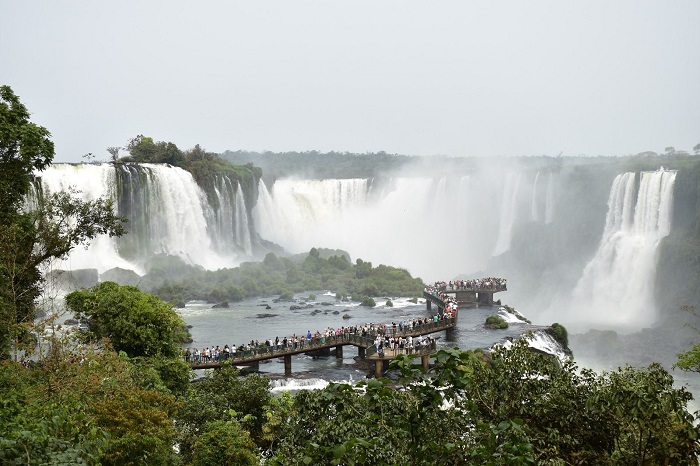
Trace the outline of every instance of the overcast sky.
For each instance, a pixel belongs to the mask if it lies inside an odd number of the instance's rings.
[[[433,2],[393,1],[121,1],[117,2],[0,0],[0,84],[10,85],[32,113],[32,120],[50,129],[56,146],[56,161],[78,161],[88,152],[107,160],[107,146],[123,146],[138,133],[176,143],[183,151],[199,143],[209,151],[259,150],[381,151],[417,155],[483,156],[500,155],[623,155],[673,146],[689,151],[700,141],[700,1],[449,1]]]

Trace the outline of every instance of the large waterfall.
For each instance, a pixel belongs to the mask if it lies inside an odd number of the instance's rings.
[[[465,175],[426,177],[398,177],[387,179],[278,180],[270,187],[260,183],[258,201],[253,213],[258,231],[263,238],[276,242],[292,252],[306,252],[312,247],[342,248],[350,252],[353,257],[403,267],[426,280],[438,279],[485,268],[498,241],[504,242],[500,252],[506,252],[518,221],[530,221],[529,216],[518,217],[519,206],[542,201],[534,199],[536,187],[520,188],[526,178],[532,186],[536,183],[536,174],[514,172],[504,178],[480,175]],[[454,260],[444,261],[445,253]]]
[[[638,176],[634,173],[619,174],[614,180],[610,193],[605,228],[596,254],[586,266],[573,294],[572,308],[576,314],[568,315],[568,320],[582,322],[593,326],[598,325],[606,328],[635,329],[651,324],[655,318],[654,293],[654,283],[658,246],[661,239],[669,234],[671,226],[672,196],[676,172],[661,170],[653,172],[643,172]]]
[[[62,267],[71,269],[96,268],[101,272],[114,267],[128,268],[143,274],[144,263],[155,254],[168,254],[178,256],[187,262],[211,269],[236,266],[241,260],[249,258],[252,251],[250,225],[242,189],[236,181],[223,176],[216,179],[214,193],[216,205],[211,205],[206,194],[196,183],[190,173],[179,168],[158,164],[121,165],[99,164],[55,164],[40,174],[42,190],[47,193],[72,189],[77,190],[83,199],[90,200],[99,197],[114,199],[118,214],[127,217],[128,234],[121,238],[100,237],[93,241],[89,249],[76,248]]]

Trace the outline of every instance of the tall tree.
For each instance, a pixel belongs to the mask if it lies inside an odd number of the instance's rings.
[[[88,202],[82,201],[67,191],[44,196],[40,191],[31,192],[34,173],[45,169],[53,160],[54,146],[46,129],[29,121],[29,112],[9,86],[1,86],[0,91],[0,359],[8,358],[12,347],[27,339],[28,329],[35,317],[35,303],[42,290],[42,268],[52,260],[66,257],[75,246],[86,244],[98,234],[119,235],[124,233],[123,218],[117,216],[111,200],[103,199]]]

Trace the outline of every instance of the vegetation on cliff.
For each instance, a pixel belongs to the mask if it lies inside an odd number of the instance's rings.
[[[327,289],[334,290],[340,297],[350,295],[356,300],[364,301],[371,306],[374,301],[366,298],[382,296],[421,296],[424,286],[421,278],[414,278],[406,270],[384,265],[373,267],[372,263],[359,259],[353,264],[349,261],[347,253],[335,250],[332,255],[322,254],[323,249],[312,248],[308,254],[292,257],[281,257],[269,252],[261,263],[243,263],[238,268],[207,271],[182,264],[182,271],[176,277],[146,275],[143,282],[151,284],[150,291],[164,300],[175,303],[183,303],[189,300],[207,300],[211,302],[236,301],[249,297],[277,295]]]
[[[214,194],[217,176],[225,175],[239,182],[248,199],[257,199],[256,183],[262,176],[262,170],[251,163],[235,165],[222,158],[216,153],[208,152],[198,145],[189,150],[181,151],[173,142],[155,141],[150,137],[139,135],[129,141],[125,148],[130,155],[120,158],[114,157],[114,162],[159,163],[165,163],[182,168],[190,172],[197,183],[207,193],[210,203],[216,208],[217,198]]]

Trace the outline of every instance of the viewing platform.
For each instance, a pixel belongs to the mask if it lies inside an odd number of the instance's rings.
[[[217,369],[226,364],[259,368],[259,362],[277,358],[283,358],[285,375],[290,376],[292,372],[292,356],[300,354],[315,356],[335,354],[336,358],[343,359],[343,346],[357,347],[358,359],[374,361],[376,375],[381,376],[388,366],[388,362],[400,354],[420,355],[423,368],[427,371],[430,357],[435,349],[435,339],[422,337],[446,330],[448,337],[457,325],[458,308],[476,305],[493,305],[493,294],[506,290],[506,280],[497,277],[472,280],[458,280],[454,282],[436,282],[434,286],[427,286],[423,293],[428,311],[432,311],[432,304],[437,305],[437,313],[430,312],[432,318],[415,319],[407,323],[384,325],[367,324],[363,327],[345,327],[336,331],[330,329],[322,334],[318,332],[314,335],[309,332],[307,336],[270,340],[261,345],[257,343],[233,348],[225,346],[225,350],[211,348],[211,355],[206,347],[200,355],[196,349],[194,355],[188,348],[184,358],[192,369]]]
[[[296,354],[315,353],[325,350],[333,350],[337,358],[343,358],[343,347],[348,345],[355,346],[358,350],[358,356],[362,359],[367,359],[375,362],[375,373],[378,377],[387,369],[388,361],[400,354],[416,354],[421,356],[423,368],[427,369],[429,358],[435,348],[434,339],[429,344],[417,345],[412,349],[392,350],[386,348],[378,349],[375,342],[377,335],[393,337],[419,337],[454,328],[457,323],[457,317],[441,318],[435,321],[415,326],[411,328],[401,329],[395,326],[388,326],[382,333],[376,332],[366,336],[353,333],[345,333],[328,337],[315,337],[303,343],[290,344],[285,347],[281,345],[261,346],[255,349],[230,353],[222,353],[217,360],[210,358],[196,360],[192,355],[184,357],[192,369],[218,369],[228,362],[237,366],[250,366],[258,368],[260,361],[278,358],[284,358],[285,375],[289,376],[292,372],[292,356]]]

